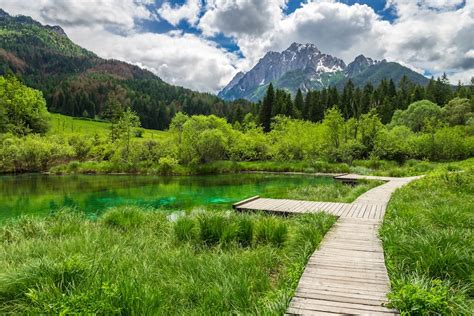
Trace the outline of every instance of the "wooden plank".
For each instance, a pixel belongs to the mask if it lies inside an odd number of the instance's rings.
[[[361,313],[379,312],[388,313],[393,313],[394,311],[382,306],[376,306],[361,304],[340,302],[330,301],[318,299],[309,299],[303,298],[295,297],[291,300],[293,307],[299,308],[316,309],[316,310],[323,307],[329,311],[343,313],[350,313],[355,310]]]
[[[251,197],[243,200],[239,202],[233,204],[232,207],[235,209],[240,206],[247,203],[255,200],[260,198],[260,196],[258,195]]]

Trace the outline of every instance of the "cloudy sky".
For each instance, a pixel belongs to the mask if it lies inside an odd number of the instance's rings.
[[[342,0],[338,1],[310,0],[34,0],[0,0],[0,7],[14,15],[21,14],[31,16],[43,23],[62,26],[72,40],[102,57],[121,59],[149,69],[168,82],[201,91],[218,92],[240,70],[247,71],[269,50],[281,51],[287,48],[292,42],[313,43],[322,51],[341,58],[347,63],[360,53],[373,58],[399,62],[428,76],[447,72],[453,84],[460,80],[467,82],[474,74],[474,0]]]

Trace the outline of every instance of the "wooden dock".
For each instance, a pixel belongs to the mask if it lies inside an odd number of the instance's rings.
[[[350,174],[334,177],[344,181],[356,181],[362,179],[370,179],[386,181],[385,183],[366,192],[360,196],[352,203],[319,202],[282,199],[270,199],[255,197],[234,204],[234,209],[242,211],[251,211],[260,210],[273,213],[287,214],[316,212],[323,211],[339,217],[337,222],[326,235],[318,250],[311,256],[300,280],[294,296],[287,311],[291,315],[361,314],[380,315],[397,314],[397,311],[384,306],[387,302],[386,295],[390,290],[390,284],[385,265],[382,246],[377,233],[391,195],[396,189],[412,181],[418,177],[402,178],[379,177],[354,175]]]

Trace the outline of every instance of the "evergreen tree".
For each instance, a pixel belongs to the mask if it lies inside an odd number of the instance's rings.
[[[324,113],[326,109],[326,108],[323,102],[322,103],[322,98],[323,92],[327,91],[326,90],[322,90],[324,91],[320,93],[316,90],[312,95],[312,102],[310,110],[310,120],[314,122],[318,122],[322,121],[324,117]]]
[[[363,90],[360,103],[360,108],[361,114],[363,114],[368,113],[371,107],[372,97],[373,91],[374,93],[374,89],[373,84],[370,83],[366,84]]]
[[[342,114],[343,116],[346,120],[353,116],[354,116],[354,86],[353,81],[349,79],[346,83],[344,87],[341,99],[342,110]]]
[[[297,117],[301,117],[301,113],[303,112],[304,102],[303,96],[301,90],[302,89],[298,89],[295,97],[294,104],[294,108],[295,106],[296,113],[295,113]]]
[[[308,91],[305,97],[304,102],[304,106],[302,111],[302,115],[301,115],[304,120],[309,120],[310,118],[309,116],[311,108],[312,108],[312,103],[313,93],[315,92],[309,91]]]
[[[272,108],[274,104],[275,96],[273,85],[274,84],[270,83],[260,109],[259,117],[259,121],[263,128],[264,132],[269,132],[271,128]]]
[[[436,97],[437,91],[436,93],[437,87],[436,82],[434,79],[434,77],[431,77],[425,89],[425,98],[433,102],[436,102]]]

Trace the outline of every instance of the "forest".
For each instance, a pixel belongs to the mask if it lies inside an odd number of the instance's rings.
[[[353,88],[349,81],[341,95],[334,89],[311,91],[305,96],[299,91],[293,100],[286,91],[269,89],[262,103],[256,105],[257,113],[238,111],[237,119],[230,121],[214,115],[194,115],[179,111],[172,119],[166,136],[155,139],[143,138],[143,124],[132,106],[116,101],[110,104],[105,123],[110,125],[106,133],[92,132],[88,134],[72,133],[65,134],[55,121],[51,122],[42,93],[26,86],[15,76],[0,77],[0,117],[2,136],[0,151],[2,172],[27,172],[36,171],[109,173],[114,172],[184,174],[199,172],[200,166],[225,161],[230,163],[275,161],[282,162],[300,161],[313,166],[323,163],[343,163],[349,166],[360,160],[376,161],[381,160],[393,161],[400,165],[410,160],[448,161],[472,158],[474,151],[473,86],[459,86],[454,92],[446,84],[444,79],[432,80],[426,88],[414,85],[396,88],[393,82],[383,81],[376,89],[367,86],[363,89]]]

